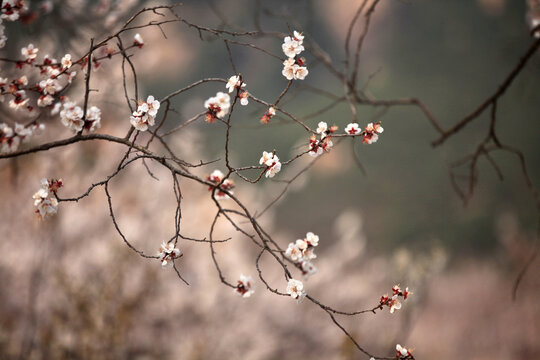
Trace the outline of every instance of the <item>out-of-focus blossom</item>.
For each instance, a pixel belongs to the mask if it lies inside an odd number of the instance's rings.
[[[286,290],[287,294],[289,294],[292,298],[297,300],[297,302],[301,302],[306,295],[306,292],[304,291],[304,287],[302,282],[291,278],[288,282]]]
[[[5,0],[1,2],[0,15],[0,19],[5,19],[9,21],[15,21],[19,19],[21,12],[26,12],[28,9],[28,7],[25,0]]]
[[[270,122],[270,118],[271,120],[275,115],[276,112],[274,107],[269,107],[265,114],[260,118],[261,123],[266,124]]]
[[[412,354],[412,350],[408,349],[404,347],[399,344],[397,344],[396,347],[396,358],[400,359],[404,359],[413,358]]]
[[[45,107],[51,105],[54,101],[54,97],[53,97],[50,95],[42,95],[38,98],[37,103],[37,105],[40,107]]]
[[[138,32],[134,37],[134,42],[133,44],[138,47],[141,48],[144,46],[144,41],[142,37]]]
[[[23,47],[21,50],[21,53],[25,59],[26,60],[30,62],[34,60],[37,56],[39,49],[34,46],[33,44],[29,44],[27,47]]]
[[[399,300],[397,295],[394,295],[390,300],[389,304],[390,308],[390,313],[394,313],[395,310],[397,310],[401,309],[402,305],[400,301]]]
[[[48,95],[46,94],[53,95],[57,93],[62,87],[60,85],[57,80],[53,79],[45,79],[47,80],[42,80],[39,84],[39,88],[40,88],[43,95]]]
[[[248,105],[249,101],[249,93],[247,91],[243,91],[239,94],[240,100],[240,102],[242,106],[244,106]]]
[[[314,264],[310,261],[303,261],[301,264],[301,269],[305,279],[307,280],[309,277],[317,273],[318,270],[317,269]]]
[[[13,93],[14,98],[10,100],[9,104],[10,108],[14,109],[15,110],[19,110],[27,106],[29,100],[26,95],[26,93],[24,90],[20,90]]]
[[[241,274],[236,287],[233,291],[244,298],[248,298],[254,293],[253,286],[253,278],[250,276],[246,276],[242,274]]]
[[[158,253],[158,256],[163,268],[168,267],[172,267],[173,265],[173,260],[180,257],[181,253],[179,249],[175,247],[174,243],[168,243],[162,242],[160,249]]]
[[[101,122],[100,124],[101,116],[101,111],[98,107],[94,106],[91,106],[87,111],[87,112],[84,125],[84,129],[88,130],[89,132],[93,132],[97,129],[101,127]]]

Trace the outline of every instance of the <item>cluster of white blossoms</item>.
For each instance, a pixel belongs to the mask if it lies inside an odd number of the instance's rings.
[[[286,290],[287,294],[288,294],[294,299],[296,299],[298,303],[300,303],[306,295],[303,284],[301,281],[290,278],[288,282]]]
[[[44,129],[45,125],[35,122],[32,123],[26,126],[15,122],[14,128],[9,127],[6,123],[0,123],[0,153],[7,153],[16,151],[21,143],[27,142],[31,137],[36,134],[40,134]]]
[[[101,127],[101,110],[95,106],[88,108],[86,114],[86,116],[83,120],[83,109],[75,104],[77,102],[69,101],[65,101],[63,104],[63,108],[60,112],[60,116],[62,124],[70,129],[74,132],[78,132],[84,129],[90,132],[92,132]]]
[[[253,278],[250,276],[246,276],[242,274],[241,274],[236,286],[233,290],[235,293],[244,298],[248,298],[254,293],[253,286]]]
[[[28,8],[25,0],[4,0],[1,2],[0,15],[0,19],[4,19],[10,21],[14,21],[18,20],[21,12],[27,12]]]
[[[331,126],[329,129],[326,122],[319,122],[316,130],[320,137],[318,140],[316,136],[310,136],[309,150],[308,154],[313,157],[316,157],[320,155],[324,152],[329,151],[333,147],[333,143],[331,140],[331,134],[336,132],[338,128],[337,126]]]
[[[58,201],[55,195],[59,188],[63,186],[63,179],[49,179],[43,178],[41,181],[41,188],[33,195],[34,203],[35,208],[36,206],[36,211],[35,211],[40,219],[45,219],[51,217],[57,213],[58,209]]]
[[[399,298],[402,297],[405,302],[409,295],[413,294],[408,288],[408,287],[404,290],[400,289],[399,285],[394,285],[392,289],[393,294],[391,298],[386,294],[381,297],[380,302],[378,307],[381,309],[385,306],[389,307],[390,313],[394,313],[395,310],[401,309],[402,305]]]
[[[311,261],[317,257],[313,249],[318,246],[319,238],[320,237],[309,231],[304,239],[299,239],[294,242],[289,243],[288,247],[285,253],[285,255],[295,263],[295,266],[301,270],[302,274],[306,280],[317,272],[317,269]]]
[[[364,143],[371,144],[377,142],[379,136],[384,130],[379,121],[376,123],[369,123],[362,132],[357,123],[351,123],[346,126],[345,131],[348,135],[356,136],[362,134],[363,138],[362,142]]]
[[[160,249],[158,253],[158,257],[161,263],[163,268],[168,267],[173,267],[173,260],[180,257],[181,253],[179,249],[175,247],[174,243],[168,243],[162,242]]]
[[[210,123],[215,122],[218,118],[223,119],[228,112],[230,108],[230,98],[229,94],[222,92],[218,92],[215,97],[211,97],[204,102],[204,106],[207,110],[206,117],[206,121]]]
[[[308,75],[308,71],[305,65],[305,58],[297,56],[304,50],[303,42],[304,36],[300,33],[294,30],[294,36],[288,36],[284,38],[284,42],[282,46],[283,53],[289,58],[283,62],[284,67],[281,74],[288,79],[286,80],[303,80]]]
[[[227,88],[229,93],[232,93],[236,88],[238,91],[237,95],[240,99],[240,103],[244,106],[248,105],[249,101],[248,99],[249,95],[247,91],[243,89],[246,85],[242,80],[240,76],[236,75],[232,76],[231,76],[227,82],[226,87]]]
[[[261,158],[259,162],[259,164],[263,165],[263,164],[267,167],[266,170],[265,176],[271,178],[275,176],[281,169],[281,164],[279,160],[279,159],[275,153],[263,151],[262,157]]]
[[[155,117],[157,113],[160,106],[160,102],[151,95],[147,97],[146,102],[140,102],[137,109],[130,117],[130,122],[134,128],[140,131],[146,131],[149,126],[153,126],[155,122]]]
[[[403,347],[399,344],[397,344],[396,347],[396,358],[401,360],[410,359],[414,359],[413,355],[412,354],[412,349],[408,349],[404,347]]]
[[[216,185],[221,183],[215,192],[214,198],[217,200],[221,200],[230,199],[228,194],[233,194],[232,190],[235,186],[234,181],[230,179],[223,180],[224,175],[221,171],[216,169],[211,174],[206,176],[206,180]],[[208,190],[212,192],[215,187],[213,186],[209,186]]]
[[[58,112],[65,97],[59,95],[72,81],[76,74],[76,71],[67,71],[71,65],[71,56],[67,53],[60,63],[55,59],[45,55],[42,63],[39,67],[39,74],[43,80],[31,81],[24,75],[11,81],[7,78],[0,77],[0,102],[5,97],[10,97],[9,105],[11,109],[18,111],[23,110],[28,111],[24,114],[33,117],[36,111],[34,104],[30,103],[30,99],[27,95],[27,91],[38,93],[36,104],[40,108],[57,108]],[[17,68],[21,69],[27,64],[32,64],[36,59],[39,49],[32,44],[22,48],[21,52],[24,57],[24,61],[16,61]],[[30,83],[36,83],[36,86],[29,86]]]

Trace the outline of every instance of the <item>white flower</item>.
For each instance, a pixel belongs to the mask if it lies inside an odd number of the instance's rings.
[[[311,260],[317,258],[317,256],[314,252],[314,251],[313,247],[309,247],[303,251],[303,258],[306,260]]]
[[[295,65],[295,79],[302,80],[304,80],[306,76],[307,76],[309,72],[308,73],[307,67]]]
[[[311,261],[303,261],[301,265],[303,274],[306,280],[311,276],[317,273],[318,269],[315,266]]]
[[[172,267],[173,265],[173,260],[179,257],[180,257],[181,253],[179,249],[175,247],[174,243],[168,243],[162,242],[158,256],[163,268],[168,267]]]
[[[293,66],[287,66],[285,65],[282,71],[282,75],[288,80],[293,80],[294,78],[294,76],[295,70]]]
[[[48,78],[50,79],[43,80],[39,83],[39,87],[40,87],[43,94],[46,95],[48,94],[53,95],[58,91],[62,88],[61,87],[57,80]]]
[[[378,135],[375,133],[367,132],[369,133],[364,134],[363,139],[363,143],[372,144],[378,141]]]
[[[155,117],[160,106],[159,101],[154,99],[153,95],[149,95],[146,102],[140,103],[136,111],[134,111],[130,117],[130,122],[137,130],[142,131],[146,131],[149,126],[153,126],[155,122]]]
[[[318,123],[318,128],[317,126],[316,132],[321,135],[322,139],[325,136],[328,129],[327,123],[322,121]]]
[[[222,92],[218,92],[215,98],[217,103],[222,109],[223,110],[227,111],[230,107],[230,95],[226,93]]]
[[[36,198],[34,206],[35,205],[37,209],[36,211],[41,219],[46,219],[46,218],[54,216],[58,211],[58,202],[56,198],[40,198],[42,199],[37,199]]]
[[[63,181],[61,179],[57,180],[53,179],[49,182],[50,181],[44,178],[41,181],[41,187],[33,196],[34,201],[34,205],[39,218],[44,219],[51,217],[57,213],[58,209],[58,202],[55,196],[54,197],[54,192],[59,189],[62,185]]]
[[[274,107],[270,107],[268,110],[268,114],[272,116],[275,116],[276,112],[275,108]]]
[[[157,112],[160,107],[160,103],[157,99],[156,101],[152,95],[150,95],[150,97],[149,95],[145,104],[148,106],[148,110],[147,111],[150,116],[155,117],[157,114]]]
[[[149,117],[147,114],[140,111],[135,111],[130,117],[130,122],[135,129],[141,131],[145,131],[147,130],[149,125],[153,125],[155,123],[150,123],[151,118],[153,121],[153,118]]]
[[[403,347],[399,344],[396,345],[396,350],[399,356],[403,356],[404,357],[408,355],[409,351],[404,347]]]
[[[282,49],[285,55],[290,58],[294,58],[295,56],[300,54],[304,49],[302,42],[298,41],[295,39],[288,36],[284,38],[284,42],[282,45]]]
[[[63,58],[62,56],[61,62],[63,70],[64,69],[68,69],[72,66],[71,55],[69,54],[65,54]]]
[[[296,262],[303,258],[301,257],[303,256],[302,252],[295,243],[289,243],[287,250],[286,249],[285,255],[295,262]]]
[[[314,247],[318,245],[319,239],[319,237],[313,233],[312,232],[308,232],[306,235],[306,239],[305,240],[309,245]]]
[[[358,124],[356,123],[350,123],[346,126],[345,131],[346,133],[350,135],[358,135],[361,131]]]
[[[307,249],[308,245],[308,244],[305,240],[301,239],[297,239],[299,240],[296,240],[296,245],[299,249],[303,251]]]
[[[268,177],[274,177],[281,169],[281,163],[279,162],[279,158],[275,154],[264,151],[263,150],[263,154],[259,162],[261,165],[263,164],[267,166],[267,168],[265,176]]]
[[[305,66],[301,66],[297,64],[295,58],[289,58],[283,62],[284,67],[282,71],[282,75],[288,79],[286,80],[290,80],[297,79],[302,80],[308,75],[308,71]]]
[[[398,295],[393,295],[389,303],[390,309],[390,313],[394,313],[395,310],[400,310],[402,305],[398,298]]]
[[[246,84],[241,81],[239,76],[233,75],[235,76],[231,76],[227,82],[226,87],[227,88],[229,93],[233,92],[235,88],[242,88],[246,86]]]
[[[53,97],[50,95],[43,95],[39,97],[37,101],[37,105],[40,107],[45,107],[51,105],[54,101],[54,97]]]
[[[32,129],[30,127],[26,127],[23,125],[16,122],[15,123],[15,132],[23,141],[27,141],[29,138],[33,133]]]
[[[101,119],[101,111],[98,107],[94,106],[91,106],[87,111],[86,118],[86,122],[89,124],[85,124],[85,127],[91,132],[93,132],[97,129],[101,127],[100,121]]]
[[[240,101],[241,105],[245,106],[248,105],[249,101],[248,96],[249,98],[249,93],[246,91],[242,91],[240,94]]]
[[[293,31],[294,39],[297,40],[301,45],[303,42],[304,36],[300,33],[295,30]]]
[[[144,41],[142,37],[138,32],[134,37],[134,45],[140,47],[142,47],[144,45]]]
[[[56,102],[51,110],[51,115],[55,115],[59,113],[62,106],[62,104],[61,102],[57,102],[57,104]]]
[[[82,130],[84,125],[84,121],[82,119],[83,115],[83,111],[78,105],[77,107],[75,102],[65,102],[63,105],[63,109],[60,113],[61,121],[63,125],[69,128],[75,132],[78,132]]]
[[[37,54],[39,50],[38,48],[35,48],[33,44],[29,44],[27,47],[23,47],[21,50],[22,55],[24,56],[26,60],[34,60],[37,56]]]
[[[374,123],[368,123],[368,124],[365,129],[368,132],[373,132],[382,133],[384,130],[380,124],[378,123],[372,124]]]
[[[216,200],[222,200],[229,199],[229,194],[233,194],[232,190],[235,186],[233,180],[229,179],[225,179],[223,182],[215,192],[214,196]],[[206,176],[206,180],[215,184],[219,184],[224,178],[224,174],[219,170],[214,170],[211,174]],[[209,191],[213,191],[214,187],[210,186],[208,189]]]
[[[286,290],[287,294],[289,294],[292,298],[297,300],[297,302],[301,302],[302,300],[306,295],[305,291],[303,289],[303,284],[301,281],[290,278],[288,282]]]
[[[216,117],[222,119],[227,114],[230,107],[230,96],[226,93],[218,92],[215,97],[211,97],[204,102],[204,107],[208,109],[206,118],[208,122],[214,122],[216,119]]]
[[[251,296],[254,292],[253,288],[252,290],[253,278],[250,276],[246,276],[242,274],[241,273],[238,283],[237,288],[233,289],[235,293],[236,293],[244,298],[247,298]]]
[[[0,123],[0,153],[7,153],[16,151],[20,143],[20,138],[14,134],[13,129],[4,123]]]
[[[77,74],[77,72],[75,71],[71,71],[73,72],[70,72],[69,71],[67,80],[70,85]]]

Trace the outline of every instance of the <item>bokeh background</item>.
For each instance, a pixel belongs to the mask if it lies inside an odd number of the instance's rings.
[[[540,359],[539,259],[534,260],[513,302],[511,295],[514,280],[534,249],[537,213],[515,158],[505,155],[495,156],[506,178],[501,183],[489,163],[479,163],[479,182],[473,198],[466,207],[451,187],[447,163],[472,152],[489,127],[486,115],[434,150],[429,143],[437,135],[417,107],[396,107],[386,110],[359,106],[360,124],[380,118],[386,131],[372,147],[344,140],[291,186],[286,196],[259,219],[283,247],[311,230],[321,237],[316,264],[320,271],[306,282],[307,292],[334,306],[349,310],[372,307],[397,282],[415,292],[400,311],[340,319],[360,343],[375,354],[392,357],[396,342],[412,348],[417,359]],[[271,295],[257,279],[255,293],[249,300],[242,299],[220,283],[206,243],[179,243],[184,255],[179,266],[190,287],[183,284],[172,271],[161,270],[159,262],[140,258],[125,246],[111,224],[102,188],[78,203],[62,203],[57,217],[43,223],[34,217],[31,198],[42,177],[63,177],[62,196],[75,196],[114,170],[122,154],[120,146],[97,142],[79,144],[0,162],[0,358],[4,359],[312,359],[365,359],[317,306]],[[411,1],[384,1],[378,6],[360,60],[360,83],[367,83],[367,92],[379,99],[419,97],[446,128],[471,111],[497,87],[532,42],[527,21],[527,1],[491,0],[462,1],[415,0]],[[345,33],[359,1],[226,1],[185,1],[177,11],[185,19],[204,26],[253,28],[256,11],[265,30],[287,32],[287,26],[308,33],[328,54],[337,66],[341,66]],[[167,40],[157,27],[139,30],[146,44],[132,56],[138,75],[140,93],[162,97],[203,77],[227,78],[233,74],[223,42],[177,23],[163,26]],[[30,42],[59,59],[67,51],[77,58],[87,50],[90,36],[99,40],[119,27],[138,8],[159,3],[128,1],[80,1],[55,1],[53,12],[28,24],[4,23],[9,40],[0,56],[18,58],[21,48]],[[174,230],[174,205],[170,175],[150,165],[159,181],[155,181],[138,162],[111,183],[114,205],[122,230],[137,247],[152,253]],[[501,140],[523,150],[534,185],[540,186],[539,116],[540,56],[534,57],[499,103],[498,132]],[[235,167],[255,165],[262,151],[275,148],[284,161],[308,143],[304,129],[277,116],[265,127],[258,121],[265,109],[254,102],[234,113],[231,157]],[[122,136],[129,127],[129,111],[123,97],[120,59],[111,59],[91,76],[97,91],[89,101],[103,110],[101,132]],[[172,147],[188,161],[221,159],[194,172],[202,176],[223,167],[224,126],[200,121],[169,137]],[[251,49],[230,45],[235,63],[253,94],[272,103],[286,85],[279,61]],[[300,118],[333,101],[303,88],[309,85],[342,96],[343,86],[307,53],[309,76],[293,88],[294,98],[285,98],[283,107]],[[205,238],[216,210],[205,187],[183,181],[183,235]],[[256,275],[254,260],[258,250],[223,222],[219,224],[219,236],[233,239],[216,247],[226,276],[233,281],[240,273]],[[203,101],[224,87],[210,82],[174,99],[170,129],[203,110]],[[266,180],[253,186],[237,180],[236,195],[252,209],[261,211],[282,190],[283,182]],[[344,128],[351,120],[350,109],[343,103],[323,115],[305,120],[313,128],[321,120]],[[48,130],[30,144],[71,136],[56,117],[43,117]],[[274,263],[262,262],[272,284],[283,290],[285,285]],[[252,39],[256,44],[278,54],[282,41],[273,37]],[[311,160],[302,158],[273,179],[289,179]],[[68,96],[79,100],[83,97],[82,74]],[[0,122],[12,122],[16,115],[1,103]],[[16,74],[11,64],[1,63],[0,75]],[[364,175],[353,160],[353,148],[368,174]],[[135,32],[123,36],[128,44]]]

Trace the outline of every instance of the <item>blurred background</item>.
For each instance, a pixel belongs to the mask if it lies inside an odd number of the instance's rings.
[[[393,356],[396,342],[413,349],[417,359],[540,359],[539,258],[531,264],[513,302],[511,294],[515,278],[534,250],[538,215],[516,159],[505,153],[494,157],[505,175],[502,182],[488,162],[480,161],[478,185],[473,198],[465,207],[450,183],[448,163],[472,152],[484,137],[490,123],[486,114],[435,150],[429,143],[438,136],[420,110],[414,107],[395,107],[385,110],[359,106],[360,125],[379,119],[385,130],[376,144],[365,147],[360,141],[342,141],[290,187],[285,197],[258,219],[283,247],[310,231],[320,235],[316,274],[304,284],[309,294],[332,306],[351,311],[371,307],[397,282],[415,292],[398,312],[339,319],[364,347],[379,356]],[[254,296],[244,300],[220,283],[207,243],[179,242],[185,257],[176,262],[190,286],[184,285],[171,270],[162,270],[158,261],[140,258],[123,243],[110,221],[105,194],[100,188],[78,203],[61,203],[58,216],[45,222],[36,219],[31,199],[42,177],[63,177],[62,197],[76,196],[115,170],[124,148],[107,143],[87,142],[0,162],[0,359],[365,359],[319,307],[270,294],[257,278]],[[411,1],[382,1],[375,12],[360,60],[360,82],[377,99],[419,97],[445,127],[451,126],[488,97],[517,63],[530,44],[527,1],[491,0],[463,1],[415,0]],[[255,12],[264,30],[286,32],[289,26],[312,37],[340,69],[344,56],[343,45],[347,27],[361,1],[226,1],[185,1],[176,11],[187,20],[201,26],[254,29]],[[138,30],[146,42],[143,48],[133,50],[141,97],[152,94],[158,99],[204,77],[227,78],[233,74],[223,42],[179,23],[163,25],[167,40],[156,26]],[[132,1],[73,1],[52,1],[52,11],[26,22],[4,23],[8,40],[0,57],[19,59],[21,47],[31,43],[58,59],[69,52],[77,59],[89,48],[89,37],[100,39],[113,32],[139,8],[163,3]],[[114,206],[121,229],[136,247],[152,254],[174,231],[174,203],[170,174],[150,165],[159,181],[153,180],[138,162],[110,183]],[[534,185],[540,186],[539,89],[540,56],[534,57],[499,103],[498,134],[502,141],[523,150]],[[235,111],[230,142],[233,167],[257,165],[262,151],[275,149],[282,162],[303,150],[309,140],[304,129],[277,115],[267,126],[258,121],[266,109],[253,101]],[[123,137],[130,125],[122,85],[121,58],[103,61],[101,68],[91,75],[94,89],[89,104],[102,108],[102,132]],[[202,177],[216,169],[225,170],[223,152],[225,127],[219,123],[210,124],[200,120],[169,137],[170,145],[184,160],[221,160],[193,171]],[[287,84],[280,61],[249,48],[231,45],[234,62],[253,95],[272,103]],[[310,75],[294,86],[282,107],[302,118],[333,101],[305,88],[318,87],[342,97],[344,87],[310,53],[305,53]],[[257,248],[224,222],[218,222],[218,238],[233,237],[229,242],[215,245],[225,275],[233,284],[241,273],[255,277]],[[183,180],[183,235],[206,238],[216,210],[206,188]],[[305,157],[284,168],[278,177],[253,185],[236,178],[235,194],[253,211],[261,212],[286,185],[278,180],[290,179],[312,160]],[[206,83],[173,99],[169,129],[203,111],[203,101],[224,89],[223,84]],[[322,115],[304,120],[314,129],[320,120],[344,128],[351,120],[350,108],[342,103]],[[56,116],[43,115],[46,131],[25,147],[71,135]],[[272,286],[286,289],[279,269],[267,258],[262,265]],[[251,40],[276,55],[281,53],[281,39],[265,37]],[[68,96],[80,102],[85,94],[81,71]],[[5,103],[0,103],[0,122],[20,121]],[[11,63],[0,63],[0,78],[20,74]],[[351,151],[355,151],[366,172],[365,176],[356,165]],[[135,31],[123,34],[124,43],[131,43]],[[37,13],[42,1],[30,2]],[[142,18],[140,24],[157,18],[153,15]]]

